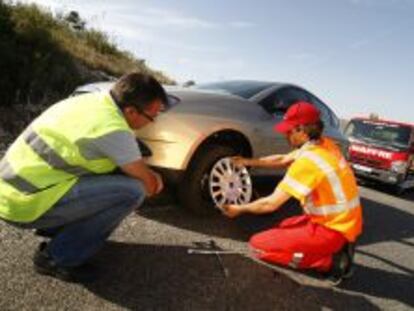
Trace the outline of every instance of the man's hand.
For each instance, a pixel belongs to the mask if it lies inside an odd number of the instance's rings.
[[[153,172],[154,175],[156,179],[157,183],[157,187],[154,194],[158,194],[159,193],[163,190],[164,186],[164,185],[161,175],[159,173]]]
[[[234,218],[242,214],[243,210],[240,205],[228,204],[221,206],[221,208],[223,214],[230,218]]]
[[[231,157],[231,159],[230,159],[233,164],[238,167],[245,166],[247,165],[247,160],[249,159],[246,159],[240,156],[233,156],[235,157]]]
[[[138,160],[125,165],[121,166],[121,170],[127,175],[143,182],[145,187],[147,196],[150,197],[160,192],[163,188],[163,184],[161,176],[155,172],[146,165],[142,159]]]

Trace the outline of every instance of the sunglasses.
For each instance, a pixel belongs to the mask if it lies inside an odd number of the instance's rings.
[[[136,107],[135,108],[139,114],[140,114],[145,117],[145,118],[151,122],[155,122],[155,118],[151,116],[143,110]]]
[[[293,128],[287,132],[287,135],[291,135],[295,133],[299,132],[304,129],[303,128],[302,126],[298,126]]]

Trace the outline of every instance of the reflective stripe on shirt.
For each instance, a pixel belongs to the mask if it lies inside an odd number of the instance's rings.
[[[336,200],[336,202],[343,203],[347,201],[342,186],[340,179],[335,171],[331,165],[324,159],[314,152],[310,151],[307,151],[302,154],[302,156],[310,160],[314,163],[323,171],[325,175],[328,179],[332,189],[334,195]]]
[[[308,187],[299,182],[292,178],[288,175],[286,175],[283,179],[283,181],[281,181],[298,192],[303,196],[307,196],[311,191],[312,190]]]
[[[360,201],[359,196],[357,196],[347,202],[329,205],[324,205],[316,207],[314,205],[312,201],[313,200],[307,200],[304,207],[305,211],[309,214],[317,216],[324,216],[346,212],[349,210],[351,210],[360,206]]]

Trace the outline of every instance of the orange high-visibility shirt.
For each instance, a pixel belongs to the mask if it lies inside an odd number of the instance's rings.
[[[288,193],[300,201],[304,209],[305,213],[311,217],[311,221],[340,232],[351,242],[355,241],[362,231],[362,211],[360,201],[359,192],[354,175],[350,167],[342,155],[338,147],[330,139],[324,138],[319,142],[305,144],[299,151],[296,159],[291,165],[282,181],[279,183],[278,188]]]

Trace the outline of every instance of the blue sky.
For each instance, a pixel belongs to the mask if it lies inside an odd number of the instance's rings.
[[[35,2],[55,12],[75,10],[92,26],[104,31],[122,48],[128,50],[140,58],[144,58],[150,66],[163,71],[179,82],[191,79],[200,82],[233,79],[254,79],[289,82],[301,85],[317,95],[334,109],[341,118],[374,112],[383,117],[414,123],[414,103],[412,99],[414,74],[414,0],[278,0],[268,1],[226,0],[184,0],[180,1],[142,0],[69,0],[65,1],[43,0],[33,1],[25,0],[19,2]]]

